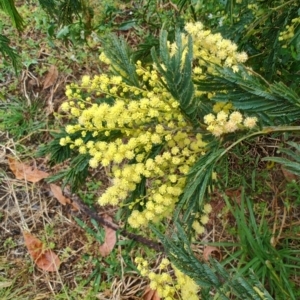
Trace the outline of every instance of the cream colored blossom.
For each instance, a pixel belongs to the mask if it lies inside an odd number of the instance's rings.
[[[257,120],[257,118],[255,117],[248,117],[246,118],[245,119],[243,125],[248,128],[251,129],[256,126]]]
[[[207,114],[209,115],[204,116],[204,123],[208,125],[209,125],[215,121],[215,117],[214,115],[210,113],[211,114]]]

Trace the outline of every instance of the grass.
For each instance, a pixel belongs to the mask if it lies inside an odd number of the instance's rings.
[[[37,101],[33,103],[29,103],[24,99],[17,99],[19,98],[6,102],[0,103],[0,121],[3,127],[3,129],[16,138],[16,140],[29,138],[32,139],[38,139],[39,133],[41,130],[45,129],[47,124],[43,117],[41,104],[41,100]]]
[[[1,207],[1,229],[1,238],[4,242],[0,248],[1,257],[5,258],[6,264],[2,259],[0,271],[2,284],[11,283],[11,285],[0,289],[3,300],[7,295],[13,297],[8,299],[23,299],[27,295],[30,300],[34,295],[43,299],[77,299],[83,295],[87,299],[95,299],[96,295],[106,294],[112,286],[118,285],[120,290],[130,294],[133,290],[127,290],[121,286],[127,282],[128,270],[132,273],[131,277],[136,277],[137,273],[132,268],[132,262],[126,250],[126,245],[122,244],[122,254],[119,247],[106,259],[100,257],[97,250],[100,244],[98,239],[93,233],[92,229],[88,230],[86,224],[83,229],[75,224],[77,219],[80,225],[91,223],[87,220],[81,221],[82,216],[75,217],[69,209],[63,210],[62,206],[49,195],[49,189],[44,185],[35,185],[28,183],[25,187],[23,182],[12,178],[10,172],[6,170],[8,174],[3,178],[0,192],[2,196]],[[29,230],[43,241],[47,248],[53,249],[63,261],[59,273],[54,274],[43,272],[35,268],[24,246],[21,231],[25,228]],[[98,230],[102,230],[93,220],[91,224],[98,226]],[[21,272],[28,275],[21,276]],[[138,284],[142,284],[140,278]],[[3,160],[0,165],[3,166]]]
[[[20,75],[16,76],[12,67],[5,61],[1,61],[0,93],[0,238],[3,242],[0,246],[0,299],[140,299],[148,283],[139,275],[132,259],[137,255],[151,256],[154,267],[161,258],[155,251],[120,236],[118,242],[110,256],[104,258],[99,255],[99,245],[104,241],[104,229],[93,220],[67,206],[63,206],[54,199],[46,182],[33,184],[22,180],[15,179],[8,166],[7,156],[12,155],[24,160],[30,159],[35,164],[56,174],[68,166],[60,165],[49,167],[47,157],[38,158],[34,155],[39,145],[50,143],[51,135],[65,120],[56,118],[60,104],[65,100],[64,91],[65,85],[79,80],[83,74],[97,74],[100,70],[98,59],[100,44],[95,36],[115,31],[126,38],[128,42],[136,47],[139,57],[145,58],[153,45],[157,45],[157,33],[162,24],[169,26],[182,23],[182,18],[175,18],[173,10],[164,8],[172,2],[139,1],[136,8],[127,3],[120,5],[112,1],[104,1],[98,9],[101,13],[93,20],[94,34],[86,35],[87,43],[80,40],[81,27],[62,27],[56,34],[45,14],[36,7],[22,6],[20,10],[28,25],[20,37],[16,38],[16,32],[5,24],[5,17],[1,14],[1,25],[16,49],[22,49],[21,60],[23,66]],[[219,178],[211,197],[213,211],[203,242],[194,244],[200,258],[203,254],[203,244],[218,246],[223,264],[228,270],[236,269],[246,277],[253,273],[277,299],[299,299],[299,267],[300,259],[299,236],[299,178],[289,182],[278,165],[261,161],[264,157],[273,156],[282,141],[281,137],[269,137],[241,144],[220,166],[220,174],[222,169],[230,170],[223,178]],[[22,232],[27,228],[58,254],[62,261],[60,272],[46,273],[36,268],[31,260],[23,243]],[[100,215],[105,212],[93,204],[109,183],[104,169],[83,182],[78,194],[88,206],[93,207]],[[57,65],[59,74],[55,84],[45,91],[42,87],[50,65]],[[142,41],[147,37],[140,47],[136,46]]]
[[[299,277],[300,250],[294,250],[283,247],[284,241],[281,240],[281,233],[278,229],[273,230],[269,227],[268,220],[265,215],[265,209],[260,215],[260,220],[258,220],[253,208],[253,203],[243,192],[241,196],[241,201],[240,205],[231,205],[229,199],[225,197],[226,204],[235,218],[237,229],[237,235],[239,238],[239,242],[238,250],[230,254],[230,258],[225,262],[231,264],[237,263],[237,267],[241,275],[248,277],[250,271],[254,273],[264,285],[268,286],[273,295],[276,290],[276,296],[287,298],[294,294],[293,288],[289,279],[293,273],[295,277]]]

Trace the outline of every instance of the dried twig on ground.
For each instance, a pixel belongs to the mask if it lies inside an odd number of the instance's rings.
[[[106,226],[116,231],[119,230],[120,234],[123,236],[136,241],[145,245],[157,251],[162,252],[165,250],[161,244],[137,234],[131,233],[121,228],[116,224],[112,222],[110,222],[106,219],[100,216],[83,203],[82,199],[78,196],[74,194],[71,195],[71,194],[65,191],[65,195],[80,208],[80,211],[86,215],[92,218],[101,224],[101,225]]]

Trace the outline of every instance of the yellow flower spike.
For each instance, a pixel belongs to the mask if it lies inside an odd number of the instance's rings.
[[[209,219],[208,215],[205,215],[201,216],[200,220],[203,225],[207,224],[209,220]]]
[[[243,125],[248,128],[251,129],[256,126],[257,120],[257,118],[255,117],[248,117],[246,118],[245,119]]]
[[[206,214],[209,214],[212,210],[212,206],[209,204],[205,204],[203,210]]]
[[[112,165],[112,184],[98,200],[101,205],[117,205],[130,195],[142,178],[146,180],[147,188],[145,196],[128,205],[132,212],[128,219],[129,224],[135,228],[147,226],[149,222],[159,222],[162,218],[170,215],[184,189],[186,182],[186,175],[199,156],[204,154],[206,143],[202,140],[202,136],[195,133],[181,111],[179,103],[166,89],[162,83],[167,83],[165,79],[155,66],[143,66],[139,60],[136,64],[136,71],[140,81],[145,80],[139,88],[126,84],[120,76],[101,74],[93,77],[83,76],[80,85],[72,84],[66,89],[66,93],[72,100],[62,105],[62,111],[70,112],[74,125],[67,126],[66,130],[69,135],[60,141],[61,145],[73,147],[81,154],[87,153],[91,154],[90,166],[95,168],[101,165],[106,166]],[[222,66],[226,64],[234,68],[240,62],[246,60],[247,55],[236,51],[236,45],[230,41],[222,38],[221,34],[214,34],[204,29],[202,23],[187,24],[186,30],[194,39],[194,48],[193,75],[200,81],[209,72],[217,72],[210,62]],[[204,121],[207,126],[207,130],[218,136],[234,130],[233,123],[241,124],[233,118],[234,114],[230,114],[231,108],[225,109],[223,102],[213,114],[205,116]],[[94,97],[104,98],[114,97],[113,104],[102,103],[96,105]],[[120,137],[114,142],[101,142],[103,134],[113,141],[115,129],[120,133]],[[250,128],[252,119],[245,119],[239,129]],[[161,145],[159,153],[155,156],[150,156],[154,145]],[[170,54],[178,52],[176,45],[169,43]],[[99,58],[103,63],[110,63],[106,55],[102,53]],[[182,42],[184,46],[189,42],[186,34],[182,34]],[[144,203],[140,211],[134,211],[137,203]],[[208,98],[213,98],[214,94],[207,94]],[[76,138],[70,138],[77,132]],[[222,118],[222,112],[227,116]],[[208,60],[205,63],[201,58]],[[83,96],[83,92],[89,96]],[[182,57],[187,56],[184,52]]]
[[[194,221],[192,225],[193,230],[194,229],[196,233],[200,235],[204,233],[205,232],[205,228],[201,225],[200,224],[198,221]]]

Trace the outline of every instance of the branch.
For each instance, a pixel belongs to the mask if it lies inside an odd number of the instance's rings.
[[[149,239],[139,235],[129,232],[124,229],[121,228],[116,224],[107,220],[100,216],[86,205],[85,205],[80,197],[74,194],[70,194],[69,192],[65,191],[64,194],[72,201],[70,202],[75,202],[80,209],[81,212],[100,223],[102,225],[108,227],[113,230],[115,231],[120,230],[120,234],[123,236],[128,238],[145,245],[159,252],[163,252],[164,248],[161,244]]]

